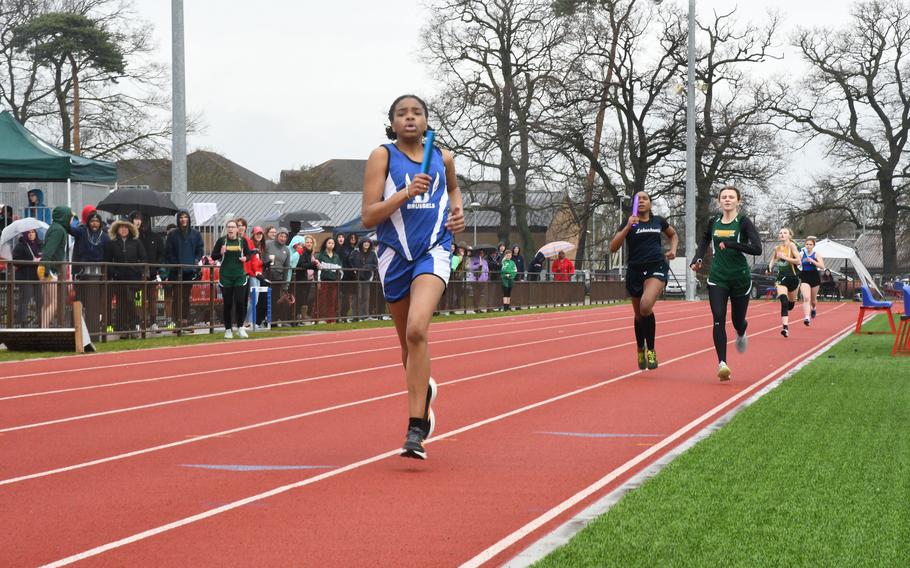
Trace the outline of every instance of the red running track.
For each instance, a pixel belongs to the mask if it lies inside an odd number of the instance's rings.
[[[730,350],[733,381],[719,384],[706,304],[663,302],[657,306],[659,370],[642,372],[636,368],[628,305],[581,311],[435,324],[431,330],[433,373],[440,385],[437,434],[428,443],[429,461],[421,462],[396,457],[406,426],[406,400],[397,341],[391,328],[24,362],[0,365],[0,504],[5,528],[0,533],[0,558],[9,566],[76,562],[100,565],[427,565],[448,566],[502,563],[654,461],[848,329],[856,313],[845,304],[823,304],[811,328],[793,324],[791,338],[780,337],[777,303],[755,302],[750,309],[750,348],[744,356]]]

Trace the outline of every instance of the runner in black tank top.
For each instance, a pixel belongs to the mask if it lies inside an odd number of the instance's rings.
[[[631,297],[634,314],[634,325],[637,348],[637,361],[640,369],[656,369],[658,365],[655,349],[656,321],[653,311],[654,304],[664,289],[668,278],[669,268],[668,260],[675,258],[678,244],[677,233],[663,217],[651,215],[651,198],[646,192],[638,192],[639,203],[638,216],[632,215],[623,226],[618,229],[610,244],[611,253],[619,250],[626,243],[628,251],[628,268],[626,280],[626,289]],[[670,241],[669,251],[664,252],[661,237],[663,233]]]

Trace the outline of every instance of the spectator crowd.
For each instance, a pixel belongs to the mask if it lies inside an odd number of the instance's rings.
[[[66,206],[47,207],[40,189],[28,191],[28,205],[19,217],[9,206],[0,205],[0,230],[19,218],[31,217],[50,224],[42,239],[37,229],[19,234],[11,253],[18,300],[14,303],[16,324],[23,327],[51,327],[61,317],[60,302],[81,301],[90,333],[100,333],[105,309],[111,308],[107,331],[133,334],[142,329],[157,330],[159,321],[167,327],[190,327],[200,281],[220,283],[215,296],[231,300],[222,302],[227,332],[236,324],[239,337],[246,337],[243,327],[278,322],[357,320],[385,313],[378,272],[377,242],[353,233],[323,237],[320,242],[311,234],[292,235],[285,227],[251,227],[243,217],[226,222],[229,229],[206,251],[203,235],[192,225],[190,213],[181,209],[162,234],[154,230],[149,220],[140,210],[106,224],[101,214],[89,205],[77,216]],[[452,245],[450,293],[445,300],[453,308],[481,308],[481,287],[467,283],[489,283],[503,286],[503,310],[510,309],[511,289],[515,281],[538,281],[546,268],[558,282],[572,279],[574,265],[562,252],[550,267],[541,253],[527,263],[519,245],[480,249],[461,243]],[[10,268],[0,264],[0,272]]]

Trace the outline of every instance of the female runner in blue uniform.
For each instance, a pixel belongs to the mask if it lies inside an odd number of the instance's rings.
[[[656,320],[653,311],[654,305],[666,286],[669,272],[669,261],[675,258],[678,245],[678,236],[675,230],[663,217],[652,214],[650,196],[645,191],[638,192],[639,202],[638,216],[630,216],[624,226],[620,227],[610,243],[611,254],[617,252],[625,241],[628,246],[628,269],[625,283],[626,289],[631,297],[634,314],[634,327],[637,346],[637,361],[640,369],[656,369],[658,365],[655,348]],[[669,250],[664,252],[661,237],[663,233],[670,241]]]
[[[428,347],[428,326],[449,281],[452,235],[464,229],[462,198],[457,182],[453,156],[447,151],[434,147],[431,152],[428,174],[420,173],[424,147],[424,135],[429,128],[427,104],[415,95],[403,95],[394,101],[388,112],[390,124],[385,133],[394,143],[383,145],[372,152],[366,165],[362,209],[362,222],[366,228],[377,227],[379,270],[385,298],[389,305],[400,343],[408,390],[409,425],[401,456],[426,460],[427,454],[422,443],[434,430],[435,418],[430,406],[436,395],[436,384],[430,377],[430,357]]]
[[[825,269],[824,259],[815,251],[816,237],[808,236],[805,241],[805,245],[800,254],[801,265],[800,278],[800,294],[802,295],[804,311],[804,325],[809,326],[812,319],[816,318],[817,299],[821,281],[820,276],[820,271]]]

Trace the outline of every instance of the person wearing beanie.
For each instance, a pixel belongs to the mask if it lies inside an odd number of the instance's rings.
[[[177,299],[174,306],[175,312],[174,319],[179,321],[180,327],[187,327],[190,315],[190,304],[193,281],[199,278],[199,271],[197,267],[204,254],[204,246],[201,234],[191,227],[189,211],[179,210],[175,217],[177,227],[168,232],[165,247],[165,263],[171,265],[184,265],[180,267],[170,267],[168,271],[168,281],[176,283],[169,288]]]

